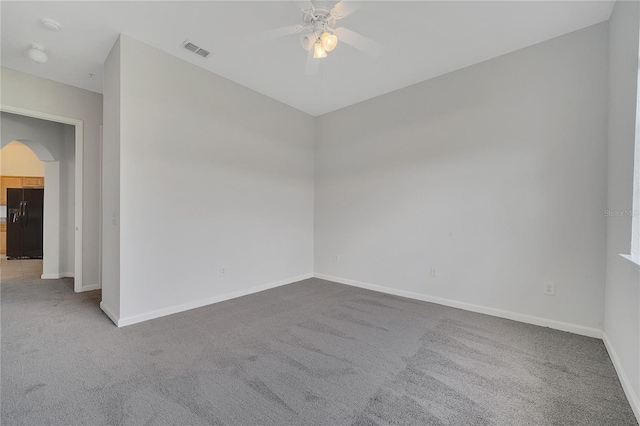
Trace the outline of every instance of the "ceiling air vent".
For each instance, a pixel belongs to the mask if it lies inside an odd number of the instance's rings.
[[[194,53],[204,58],[208,57],[210,54],[210,52],[186,40],[187,41],[183,42],[182,47],[189,51]]]

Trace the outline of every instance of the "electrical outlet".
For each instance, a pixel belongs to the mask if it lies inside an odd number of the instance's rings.
[[[225,276],[227,275],[227,271],[226,267],[221,267],[220,270],[220,276],[224,277]]]
[[[542,292],[546,295],[553,296],[555,296],[555,284],[552,282],[546,282],[544,286],[544,292]]]
[[[437,277],[437,268],[435,267],[431,267],[430,270],[430,276],[433,277]]]
[[[336,255],[338,254],[334,255],[334,262],[336,263],[340,263],[340,255]]]

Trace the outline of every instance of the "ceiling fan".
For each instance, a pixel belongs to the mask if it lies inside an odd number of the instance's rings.
[[[330,8],[316,5],[311,1],[302,2],[301,10],[303,14],[301,24],[285,26],[254,35],[250,39],[257,40],[272,39],[301,33],[300,42],[303,48],[309,52],[307,60],[306,75],[315,74],[319,67],[319,61],[313,60],[327,57],[327,53],[335,49],[339,41],[349,45],[373,57],[378,57],[383,51],[382,45],[358,33],[343,27],[336,27],[337,22],[359,9],[362,2],[342,0]]]

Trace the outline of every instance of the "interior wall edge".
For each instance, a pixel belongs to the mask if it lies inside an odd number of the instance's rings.
[[[634,391],[629,378],[625,371],[616,351],[606,332],[602,331],[602,337],[604,344],[611,359],[624,391],[638,422],[640,422],[640,401]]]
[[[546,318],[528,315],[515,312],[448,299],[428,295],[409,291],[401,290],[330,275],[316,273],[313,275],[317,278],[338,283],[408,298],[437,304],[473,312],[516,321],[529,324],[550,328],[561,331],[568,332],[589,337],[602,339],[603,333],[601,329],[594,328],[571,323],[563,322]]]
[[[107,306],[104,301],[101,301],[99,307],[100,305],[100,308],[115,325],[117,326],[119,321],[119,317],[114,313],[114,311]]]

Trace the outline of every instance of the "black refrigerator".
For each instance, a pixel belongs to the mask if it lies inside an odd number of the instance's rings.
[[[43,258],[43,205],[44,189],[19,189],[9,188],[7,191],[7,215],[6,238],[6,255],[8,259],[21,258]]]

